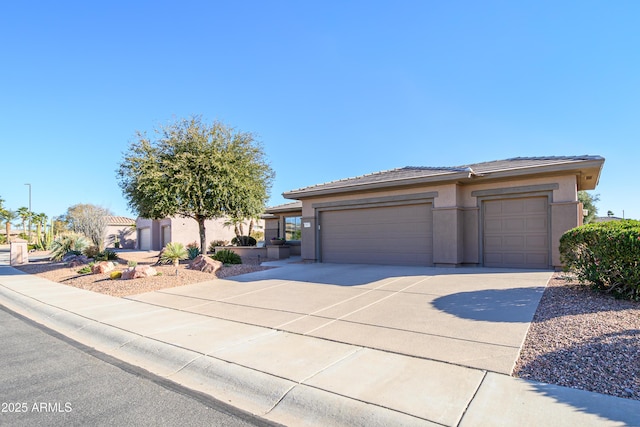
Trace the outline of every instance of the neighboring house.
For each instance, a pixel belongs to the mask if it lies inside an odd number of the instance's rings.
[[[107,224],[104,243],[105,248],[114,248],[117,242],[120,248],[129,249],[134,249],[136,246],[136,220],[130,218],[119,216],[107,216]]]
[[[200,241],[199,232],[199,227],[197,221],[191,218],[174,217],[158,220],[154,220],[143,218],[138,218],[136,222],[138,246],[139,250],[160,250],[170,242],[179,242],[185,245],[195,242],[199,245]],[[205,222],[207,250],[211,241],[222,241],[229,242],[236,236],[232,225],[225,225],[228,219],[220,218],[221,219],[209,220]],[[254,231],[264,231],[264,220],[259,220],[254,222]],[[244,232],[248,234],[249,221],[244,222]]]
[[[597,156],[515,158],[453,167],[406,167],[320,184],[285,192],[283,197],[298,200],[297,204],[283,205],[267,209],[265,238],[287,231],[287,227],[299,227],[302,259],[322,262],[441,266],[474,266],[551,269],[560,268],[559,239],[564,232],[582,224],[582,206],[577,197],[578,190],[595,190],[605,159]]]

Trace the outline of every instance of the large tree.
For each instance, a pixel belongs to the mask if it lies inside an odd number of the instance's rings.
[[[236,130],[218,121],[206,124],[198,116],[177,121],[155,131],[156,137],[152,140],[143,133],[138,132],[117,170],[119,184],[132,210],[142,217],[154,219],[177,216],[195,219],[199,226],[200,248],[204,254],[206,248],[205,220],[223,217],[236,218],[254,218],[260,215],[264,210],[274,176],[261,144],[257,142],[253,134]]]
[[[104,241],[107,225],[107,217],[113,215],[112,212],[105,208],[91,204],[79,204],[69,207],[63,219],[71,231],[82,234],[92,241],[94,245],[98,246],[99,250],[104,250]]]

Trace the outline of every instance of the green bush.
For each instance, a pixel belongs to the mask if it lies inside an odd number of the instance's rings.
[[[97,261],[108,261],[117,260],[119,257],[117,253],[113,250],[109,249],[106,249],[102,252],[100,252],[95,255],[94,258]]]
[[[215,247],[218,246],[226,246],[227,242],[223,240],[213,240],[215,241],[211,241],[208,247],[209,254],[210,253],[215,253]]]
[[[579,280],[590,284],[596,289],[612,293],[617,297],[635,300],[640,300],[640,221],[630,220],[588,224],[568,231],[560,238],[560,250],[561,258],[566,270],[574,272]]]
[[[238,236],[240,237],[235,237],[231,240],[232,245],[241,246],[255,246],[257,243],[256,239],[250,236]]]
[[[100,253],[98,246],[94,245],[90,246],[86,247],[83,252],[88,258],[94,258],[95,260],[96,256]]]
[[[216,251],[216,253],[210,257],[213,259],[221,262],[224,264],[242,264],[241,257],[232,251],[227,249]]]
[[[91,267],[87,266],[85,266],[76,272],[79,274],[88,274],[92,272]]]

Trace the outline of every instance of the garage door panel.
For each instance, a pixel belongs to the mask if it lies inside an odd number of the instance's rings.
[[[483,201],[483,260],[485,266],[523,268],[548,268],[550,259],[549,248],[548,198],[544,197],[533,197],[531,198],[493,200]]]
[[[401,265],[432,265],[432,213],[430,204],[419,204],[330,211],[320,213],[320,243],[323,262],[394,264]]]

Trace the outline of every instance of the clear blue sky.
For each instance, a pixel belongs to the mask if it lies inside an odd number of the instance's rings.
[[[0,196],[11,210],[28,204],[28,183],[32,184],[32,210],[54,216],[76,203],[99,204],[119,215],[131,216],[114,174],[136,130],[148,131],[179,118],[200,114],[207,122],[216,119],[259,136],[276,174],[270,205],[284,203],[281,192],[309,185],[404,166],[450,166],[522,156],[601,154],[606,160],[598,189],[600,215],[612,210],[617,215],[640,219],[640,202],[636,175],[640,158],[640,1],[227,1],[64,1],[4,2],[0,8],[0,144],[2,148]]]

